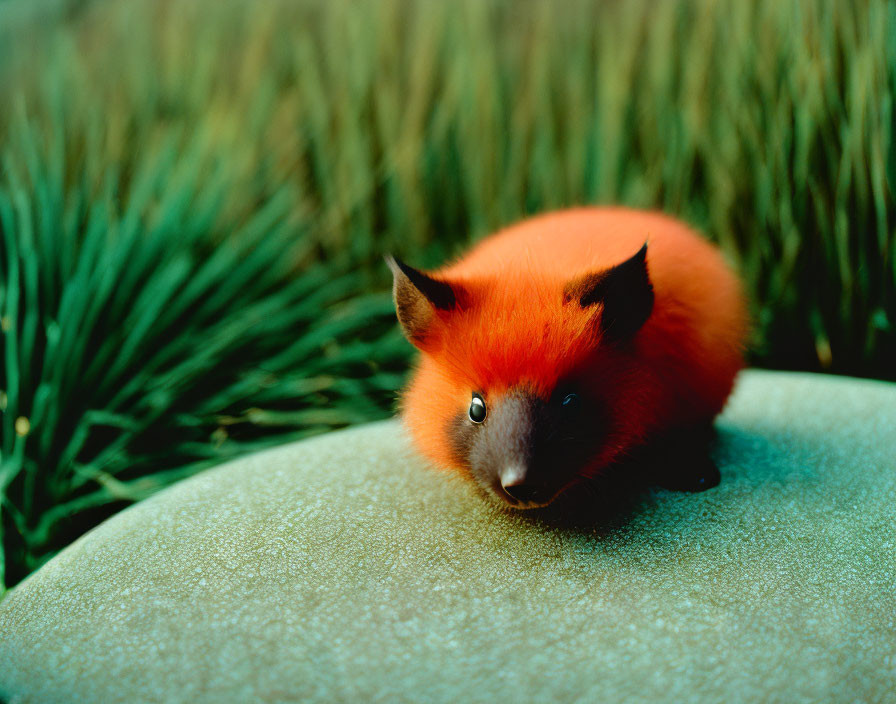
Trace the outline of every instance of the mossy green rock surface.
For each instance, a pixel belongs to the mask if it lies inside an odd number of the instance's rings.
[[[896,701],[896,384],[756,371],[744,373],[719,426],[722,485],[699,495],[649,490],[613,518],[571,526],[505,512],[488,502],[460,477],[430,469],[414,456],[395,421],[347,430],[255,455],[203,473],[117,515],[72,545],[0,602],[0,692],[13,702],[432,701]]]

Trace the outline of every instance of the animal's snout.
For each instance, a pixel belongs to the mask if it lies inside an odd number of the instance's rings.
[[[514,485],[502,485],[504,491],[511,497],[524,504],[541,502],[543,500],[542,495],[544,493],[541,487],[529,484],[516,484]]]
[[[545,500],[545,492],[543,487],[529,480],[525,466],[519,464],[506,467],[500,474],[500,480],[503,491],[511,498],[524,505],[528,504],[539,503]]]

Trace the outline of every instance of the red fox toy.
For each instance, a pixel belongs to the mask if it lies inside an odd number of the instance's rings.
[[[462,259],[428,275],[390,257],[397,315],[405,336],[423,353],[402,401],[404,419],[419,450],[437,464],[467,471],[486,491],[517,509],[544,506],[574,484],[597,476],[649,443],[676,449],[677,455],[667,453],[659,474],[665,485],[694,490],[709,488],[720,480],[702,442],[725,403],[743,359],[747,318],[741,286],[716,249],[683,224],[661,214],[617,208],[584,208],[548,214],[518,223],[484,240]]]

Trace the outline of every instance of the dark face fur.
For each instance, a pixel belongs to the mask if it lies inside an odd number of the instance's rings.
[[[562,383],[546,402],[523,387],[518,387],[496,399],[487,399],[478,394],[471,397],[471,408],[455,417],[450,431],[454,450],[460,463],[469,468],[471,475],[480,486],[500,500],[516,508],[534,508],[546,505],[580,476],[580,471],[592,458],[601,444],[605,419],[596,404]]]

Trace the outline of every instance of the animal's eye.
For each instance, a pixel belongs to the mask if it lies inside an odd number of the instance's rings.
[[[572,393],[565,396],[562,402],[562,406],[564,410],[572,412],[578,410],[581,405],[581,401],[578,395],[574,393]]]
[[[474,423],[479,424],[485,420],[487,413],[486,405],[483,397],[479,394],[474,392],[469,410],[469,417]]]

